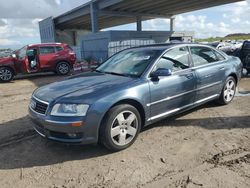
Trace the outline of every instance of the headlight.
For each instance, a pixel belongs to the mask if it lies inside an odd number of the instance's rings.
[[[54,116],[85,116],[89,107],[89,105],[81,104],[55,104],[51,112],[51,115]]]

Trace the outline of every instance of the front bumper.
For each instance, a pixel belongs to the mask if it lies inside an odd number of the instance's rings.
[[[97,135],[90,134],[90,132],[93,132],[87,124],[86,126],[84,119],[78,120],[80,119],[66,119],[62,117],[62,118],[56,117],[58,118],[53,119],[44,115],[39,114],[34,111],[29,107],[29,115],[33,123],[33,127],[37,133],[43,137],[47,138],[51,140],[68,143],[77,144],[90,144],[97,143],[98,137],[97,139]],[[72,127],[72,123],[78,122],[81,121],[82,125],[77,127],[73,126]]]

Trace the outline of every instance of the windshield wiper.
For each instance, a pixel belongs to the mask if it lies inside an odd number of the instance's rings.
[[[103,73],[105,72],[103,72],[98,70],[94,70],[94,72]]]
[[[120,73],[112,72],[105,72],[103,73],[108,74],[115,75],[128,77],[130,75]]]

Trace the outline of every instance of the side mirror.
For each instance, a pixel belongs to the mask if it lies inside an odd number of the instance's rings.
[[[158,69],[154,72],[150,74],[152,75],[150,75],[152,79],[154,79],[158,80],[160,76],[168,76],[172,75],[172,71],[170,69],[160,68]]]
[[[11,58],[17,58],[16,54],[13,53],[11,56],[13,57]]]

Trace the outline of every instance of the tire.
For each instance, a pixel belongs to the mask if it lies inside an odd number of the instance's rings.
[[[223,105],[227,105],[227,104],[231,103],[235,95],[236,91],[236,81],[234,77],[230,76],[229,76],[226,81],[221,92],[221,94],[218,102]]]
[[[100,130],[100,143],[110,150],[115,152],[118,151],[125,149],[132,145],[136,139],[141,129],[141,118],[140,114],[136,108],[130,105],[126,104],[122,104],[120,105],[114,106],[114,107],[110,109],[104,118]]]
[[[13,70],[7,67],[0,67],[0,82],[11,82],[9,81],[13,80],[14,74]]]
[[[59,75],[65,75],[69,74],[70,70],[70,66],[69,63],[65,62],[59,62],[56,67],[56,73]]]

